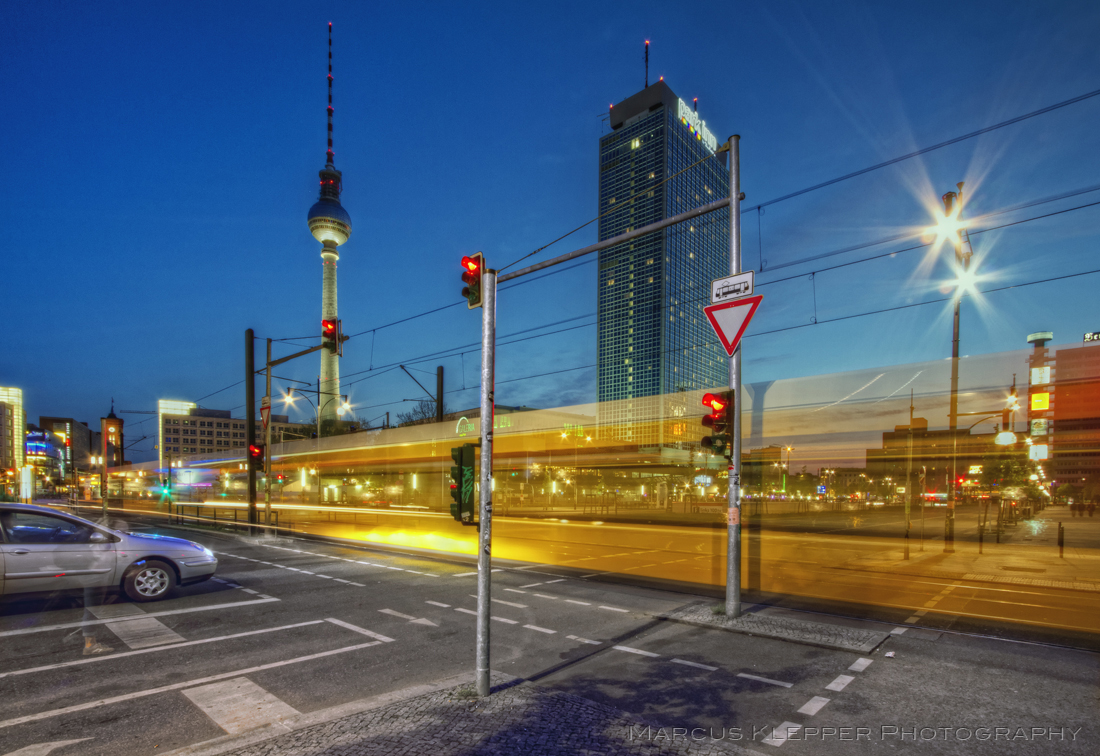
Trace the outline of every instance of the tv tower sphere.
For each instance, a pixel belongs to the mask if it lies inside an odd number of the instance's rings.
[[[331,199],[324,197],[314,204],[309,211],[307,219],[310,231],[315,238],[326,246],[338,246],[344,243],[349,239],[351,232],[351,220],[349,215],[337,199]],[[336,178],[337,187],[340,179]]]

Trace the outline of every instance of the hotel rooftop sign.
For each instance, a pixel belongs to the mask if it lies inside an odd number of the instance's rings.
[[[679,99],[677,115],[682,124],[687,125],[698,141],[699,140],[713,153],[717,148],[717,142],[716,138],[708,128],[707,130],[706,124],[698,115],[696,111],[681,99]]]

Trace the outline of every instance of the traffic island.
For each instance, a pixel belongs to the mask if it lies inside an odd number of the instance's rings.
[[[766,616],[750,613],[731,620],[726,617],[722,607],[701,603],[695,603],[661,616],[665,619],[695,626],[795,642],[818,647],[862,653],[870,653],[888,637],[888,633],[781,617]]]

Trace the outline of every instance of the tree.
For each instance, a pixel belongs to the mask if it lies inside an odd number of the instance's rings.
[[[435,421],[437,404],[433,399],[426,398],[418,401],[411,410],[396,414],[397,426],[407,426],[421,424]],[[449,411],[444,402],[444,415]]]

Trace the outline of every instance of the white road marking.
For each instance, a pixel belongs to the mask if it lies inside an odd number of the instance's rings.
[[[247,678],[241,677],[184,690],[183,694],[202,710],[205,714],[230,735],[236,735],[265,725],[279,723],[300,713]]]
[[[143,616],[127,616],[124,621],[105,622],[106,628],[116,635],[122,642],[132,649],[139,649],[162,645],[184,642],[184,638],[166,626],[156,618]],[[91,612],[101,619],[109,619],[99,615],[95,609],[105,609],[109,607],[94,607]],[[144,614],[138,608],[134,607],[140,615]]]
[[[298,570],[304,574],[311,575],[315,575],[316,573],[305,570]]]
[[[339,582],[347,584],[351,584],[351,581],[349,581],[344,579],[336,578],[332,578],[337,582]]]
[[[929,611],[921,609],[915,612],[914,611],[914,616],[918,617],[922,617],[926,615]]]
[[[848,668],[850,671],[861,672],[867,668],[873,661],[872,659],[864,658],[860,658]]]
[[[438,627],[439,625],[425,618],[419,618],[411,621],[410,624],[416,624],[434,627]]]
[[[492,602],[506,605],[517,608],[528,608],[528,606],[523,604],[512,602],[507,601],[499,599],[491,599]],[[476,598],[476,595],[472,595],[470,596]]]
[[[382,642],[394,642],[394,639],[388,637],[351,624],[334,618],[326,618],[326,621],[372,638]]]
[[[355,563],[367,566],[377,567],[379,565],[362,561],[356,561]]]
[[[491,619],[495,621],[502,622],[508,624],[518,624],[517,621],[501,617],[491,616]]]
[[[243,591],[250,594],[254,595],[258,595],[258,591],[252,589],[244,588],[243,587]]]
[[[759,676],[746,673],[738,673],[736,676],[778,686],[789,688],[793,686],[793,684]]]
[[[260,599],[181,609],[145,613],[144,617],[156,617],[241,607],[279,601],[279,599],[266,596]],[[112,620],[93,620],[63,623],[4,631],[0,632],[0,637],[4,637],[80,627],[105,624],[109,622],[133,621],[121,618]]]
[[[349,581],[349,584],[359,587],[366,587],[365,584],[361,584],[356,582],[353,582]]]
[[[378,612],[394,616],[411,621],[417,619],[416,617],[398,612],[394,610],[390,609],[382,609]]]
[[[472,571],[474,572],[469,572],[461,573],[453,575],[455,577],[463,577],[467,576],[476,575],[478,574],[477,571]]]
[[[477,616],[477,612],[475,611],[459,607],[454,609],[456,610],[454,611]]]
[[[816,715],[830,700],[830,699],[818,696],[814,696],[798,710],[798,713],[804,714],[810,716]]]
[[[50,742],[34,744],[9,753],[7,756],[46,756],[54,750],[69,745],[92,739],[90,738],[81,738],[83,739]]]
[[[445,608],[450,608],[451,605],[439,602],[429,600],[425,602],[438,607]]]
[[[671,660],[671,662],[702,669],[709,671],[716,671],[718,667],[702,664],[676,658]]]
[[[529,588],[538,586],[543,584],[542,582],[538,582],[536,583],[530,584],[522,586],[520,587],[523,588]]]
[[[658,658],[659,654],[641,650],[630,647],[622,646],[613,646],[613,649],[621,651],[649,657]]]
[[[528,624],[523,626],[524,628],[529,629],[548,634],[556,634],[556,631]]]
[[[846,675],[840,675],[825,688],[825,689],[838,692],[843,690],[847,685],[855,679],[854,677]]]
[[[346,653],[379,645],[381,641],[372,642],[354,645],[243,669],[144,690],[113,697],[100,699],[76,705],[6,720],[0,722],[0,729],[90,709],[140,698],[165,692],[179,690],[221,680],[232,678],[302,662],[312,661],[321,658]]]
[[[916,623],[920,618],[916,616],[911,616],[905,620],[905,623],[910,624]]]
[[[393,566],[385,565],[386,568],[392,570],[401,571],[405,571],[404,568],[397,567]]]
[[[629,610],[620,608],[602,605],[598,608],[612,611],[625,613]]]
[[[601,645],[603,642],[588,639],[573,635],[570,635],[566,637],[569,639],[578,641],[586,644],[597,645]]]
[[[543,594],[535,593],[534,592],[534,596],[546,599],[555,600],[557,599],[557,597]]]
[[[71,661],[0,673],[0,678],[92,663],[191,646],[262,634],[312,625],[322,624],[324,620],[315,620],[276,627],[250,631],[204,639],[188,641],[170,646],[158,646],[146,649],[112,654],[104,656],[95,656]]]
[[[570,603],[580,605],[587,606],[591,606],[591,603],[589,602],[578,601],[578,600],[565,599],[566,603]]]
[[[785,721],[779,725],[774,729],[772,734],[762,741],[763,743],[777,747],[783,745],[789,738],[792,735],[802,728],[801,724]]]
[[[544,584],[551,584],[555,583],[562,582],[566,579],[563,578],[562,579],[558,579],[546,581],[545,582]]]
[[[890,633],[893,634],[899,635],[904,633],[909,628],[901,627],[895,627]]]
[[[516,589],[506,588],[504,590],[509,592],[513,592],[522,594],[526,594],[528,592]]]

